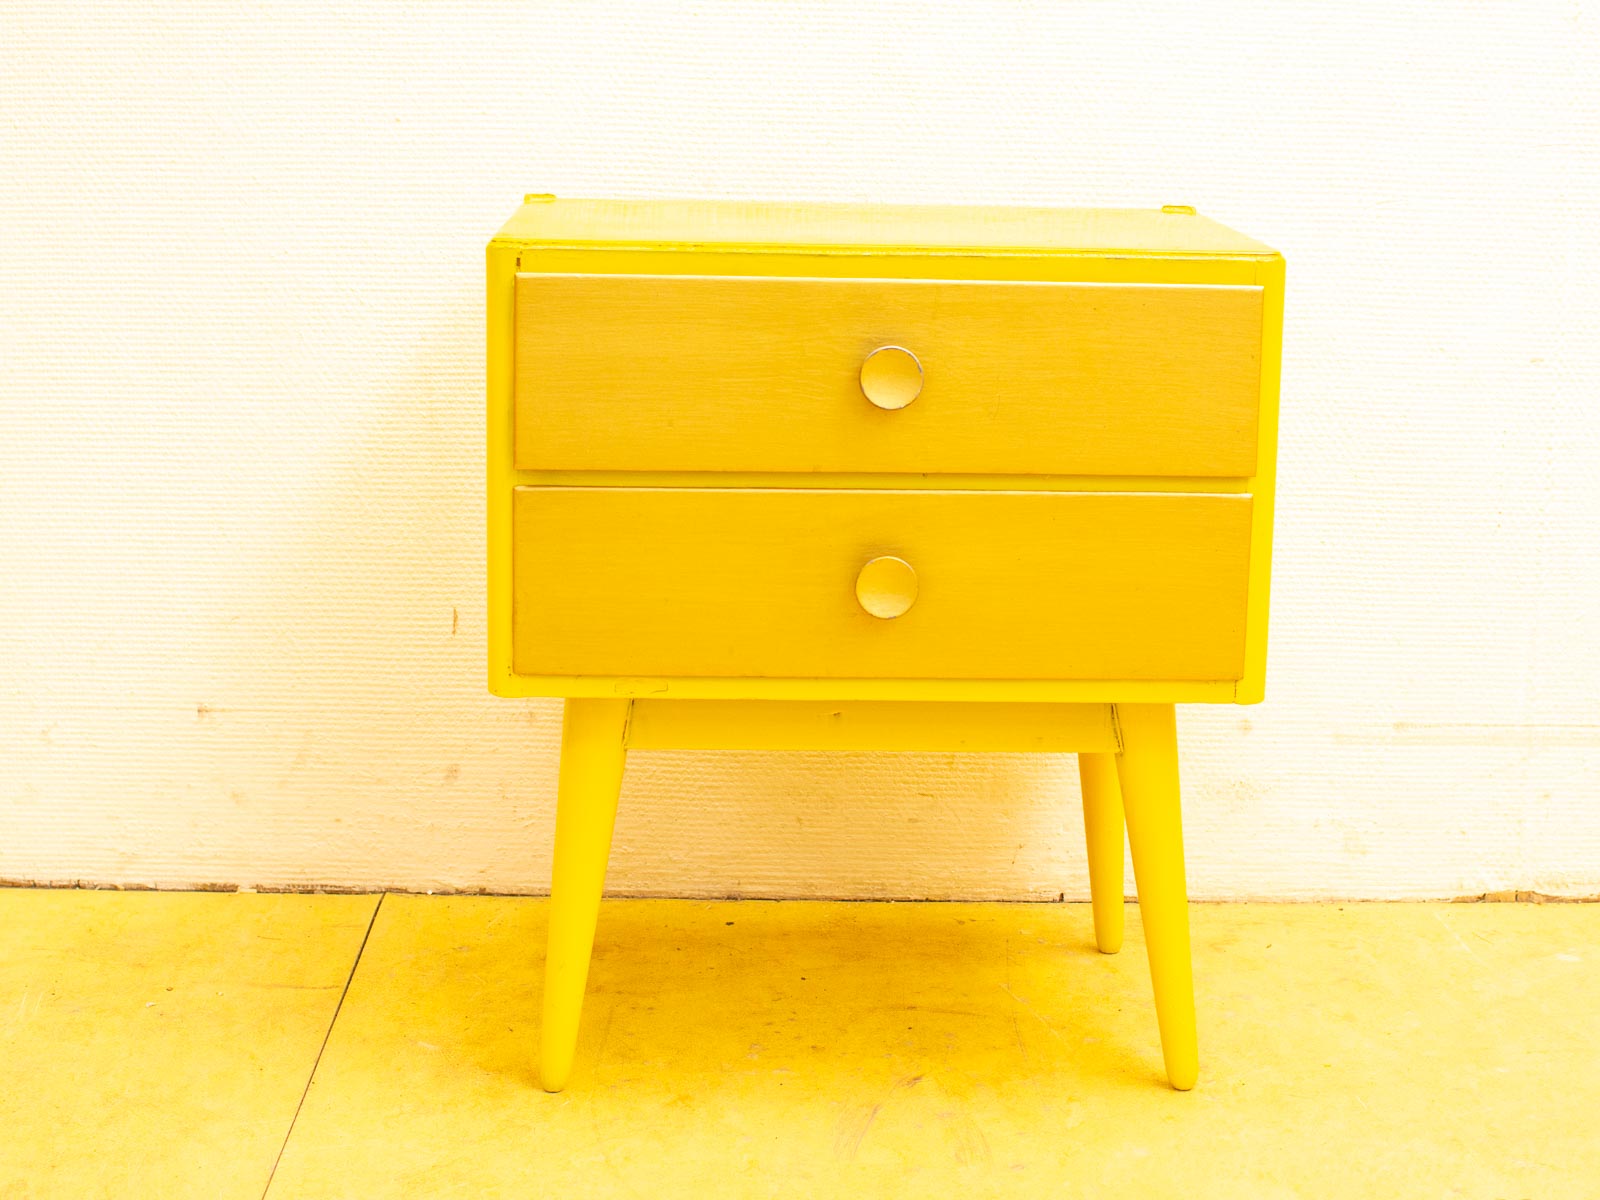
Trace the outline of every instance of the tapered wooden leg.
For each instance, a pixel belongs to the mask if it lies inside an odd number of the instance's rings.
[[[1146,942],[1166,1070],[1172,1087],[1182,1091],[1194,1087],[1199,1072],[1181,819],[1175,715],[1172,704],[1159,705],[1117,705],[1117,715],[1123,746],[1117,765],[1142,923]]]
[[[1114,754],[1080,752],[1078,756],[1096,943],[1101,953],[1114,954],[1121,949],[1124,930],[1124,878],[1123,807]]]
[[[546,1091],[562,1091],[570,1078],[577,1042],[582,1005],[625,759],[624,741],[629,701],[612,699],[569,699],[565,702],[545,974],[540,1066],[541,1083]]]

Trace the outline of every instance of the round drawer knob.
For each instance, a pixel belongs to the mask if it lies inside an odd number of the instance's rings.
[[[891,619],[901,616],[911,608],[918,594],[918,582],[914,569],[905,560],[891,556],[883,556],[872,559],[861,568],[856,581],[856,594],[861,607],[869,614],[880,619]]]
[[[909,350],[896,346],[883,346],[868,355],[860,368],[860,385],[863,393],[872,404],[884,410],[896,410],[904,408],[917,398],[922,388],[923,374],[919,360]]]

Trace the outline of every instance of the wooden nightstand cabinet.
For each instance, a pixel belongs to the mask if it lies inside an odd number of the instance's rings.
[[[1192,1088],[1198,1072],[1179,801],[1174,703],[1259,701],[1264,687],[1284,265],[1277,252],[1184,209],[1108,211],[572,200],[532,195],[488,247],[489,674],[495,695],[566,697],[542,1034],[541,1080],[552,1091],[568,1082],[626,749],[783,748],[1072,752],[1079,754],[1097,942],[1109,954],[1122,942],[1122,827],[1127,823],[1167,1072],[1174,1088]]]

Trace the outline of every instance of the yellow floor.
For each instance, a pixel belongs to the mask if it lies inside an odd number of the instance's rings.
[[[536,1090],[532,1065],[545,902],[533,899],[40,892],[0,890],[0,1197],[288,1197],[1257,1196],[1600,1197],[1600,905],[1195,906],[1193,917],[1202,1045],[1202,1082],[1186,1096],[1164,1086],[1136,908],[1122,956],[1095,953],[1087,905],[610,902],[603,908],[586,1028],[572,1089],[557,1097]]]
[[[2,889],[0,898],[0,1197],[261,1197],[371,919],[377,897],[313,897]]]

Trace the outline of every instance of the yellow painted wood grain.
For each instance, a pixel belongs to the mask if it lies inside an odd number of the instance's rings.
[[[877,254],[937,252],[1191,256],[1273,256],[1272,248],[1190,210],[972,206],[661,199],[562,198],[532,194],[503,229],[502,236],[544,248],[661,247],[693,251],[711,245],[745,249],[867,250]]]
[[[524,674],[713,676],[944,679],[1235,679],[1242,672],[1252,499],[1238,495],[603,488],[519,488],[515,495],[514,610],[516,669]],[[861,610],[853,586],[862,563],[888,553],[913,563],[921,582],[919,597],[906,616],[882,621]]]
[[[1245,477],[1255,473],[1263,292],[1251,286],[522,273],[516,277],[516,466],[528,470],[877,472],[1208,476]],[[922,387],[914,402],[893,412],[874,407],[863,395],[860,372],[866,357],[884,346],[904,347],[922,363]]]
[[[880,702],[664,700],[634,699],[627,727],[626,749],[734,749],[959,752],[1115,752],[1120,748],[1109,705],[1079,704],[953,702],[949,703]],[[1120,858],[1121,830],[1117,831]]]

